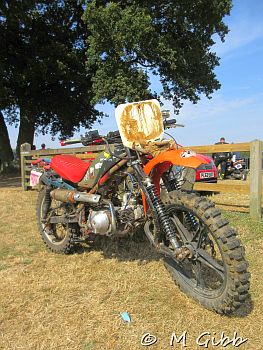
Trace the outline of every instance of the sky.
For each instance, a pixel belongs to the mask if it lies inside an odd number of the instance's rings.
[[[212,144],[218,141],[220,137],[225,137],[227,142],[244,142],[256,139],[263,139],[263,14],[263,0],[234,0],[231,14],[224,19],[230,30],[223,44],[219,39],[213,48],[220,58],[220,66],[216,68],[215,72],[222,87],[214,93],[211,99],[203,98],[195,105],[189,102],[185,103],[178,116],[174,116],[178,123],[185,124],[184,128],[169,129],[169,133],[173,135],[179,144],[190,146]],[[104,136],[107,132],[117,130],[117,126],[114,114],[114,106],[106,104],[99,108],[110,116],[101,120],[101,124],[95,123],[92,129],[98,129]],[[43,141],[48,148],[60,148],[58,137],[53,142],[50,135],[38,135],[33,142],[38,149]],[[12,148],[15,148],[18,130],[13,126],[8,126],[9,134]],[[161,86],[156,77],[152,82],[152,89],[160,93]],[[173,109],[171,101],[164,101],[163,109],[170,109],[173,115]],[[82,129],[73,136],[77,137],[86,131]]]

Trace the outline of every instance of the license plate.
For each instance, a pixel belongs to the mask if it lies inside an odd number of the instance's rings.
[[[30,177],[30,186],[37,186],[39,182],[40,177],[42,174],[43,173],[33,170],[31,170]]]
[[[204,173],[200,173],[200,178],[210,178],[214,177],[214,173],[212,172],[202,172]]]
[[[242,165],[240,164],[236,164],[235,167],[237,169],[241,169],[242,167]]]

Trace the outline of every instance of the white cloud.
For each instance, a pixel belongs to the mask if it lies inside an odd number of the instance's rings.
[[[216,43],[213,48],[219,56],[231,53],[236,50],[245,46],[263,37],[263,22],[259,22],[251,23],[251,21],[245,20],[241,22],[233,23],[230,27],[230,31],[226,38],[224,44],[218,39]]]
[[[263,97],[261,93],[242,98],[238,97],[234,98],[230,98],[219,93],[215,93],[213,98],[209,100],[203,97],[199,103],[195,105],[187,101],[181,110],[179,115],[175,117],[179,123],[185,124],[185,128],[180,128],[168,131],[177,139],[179,143],[186,145],[193,145],[212,144],[218,140],[223,135],[227,140],[235,142],[243,142],[252,140],[256,138],[262,139],[263,129],[262,116],[261,112],[263,109]],[[163,109],[168,109],[173,110],[172,101],[163,101],[164,104]]]
[[[187,101],[185,102],[183,107],[180,111],[179,118],[181,120],[189,120],[202,119],[214,117],[221,117],[226,114],[231,112],[235,112],[240,109],[243,109],[249,106],[253,106],[259,97],[255,96],[244,98],[240,98],[226,99],[220,93],[214,94],[212,99],[208,99],[204,97],[196,104],[192,104],[191,102]],[[161,100],[164,104],[163,109],[173,110],[172,102],[168,100]]]
[[[231,31],[226,36],[224,44],[221,42],[218,36],[215,36],[216,43],[213,49],[216,51],[219,56],[223,56],[227,55],[232,54],[242,48],[254,42],[263,38],[263,25],[262,16],[263,6],[263,2],[259,0],[258,1],[244,0],[233,0],[233,7],[231,11],[230,16],[225,18],[225,21]],[[243,54],[246,52],[243,50]]]

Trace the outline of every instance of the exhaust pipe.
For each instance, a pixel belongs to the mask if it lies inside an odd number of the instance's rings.
[[[65,189],[61,189],[59,188],[50,192],[50,196],[54,199],[62,202],[69,203],[84,202],[91,203],[95,204],[98,203],[101,197],[100,195],[85,193],[87,192],[79,192]]]

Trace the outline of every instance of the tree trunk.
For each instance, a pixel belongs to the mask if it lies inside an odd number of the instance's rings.
[[[20,159],[20,148],[21,144],[25,143],[29,143],[32,147],[34,139],[35,127],[35,125],[34,118],[31,118],[27,115],[23,114],[23,113],[20,107],[20,121],[19,132],[17,141],[17,145],[16,149],[17,155]]]
[[[0,172],[12,162],[13,158],[14,158],[13,153],[11,146],[7,128],[5,122],[2,112],[0,110]]]

